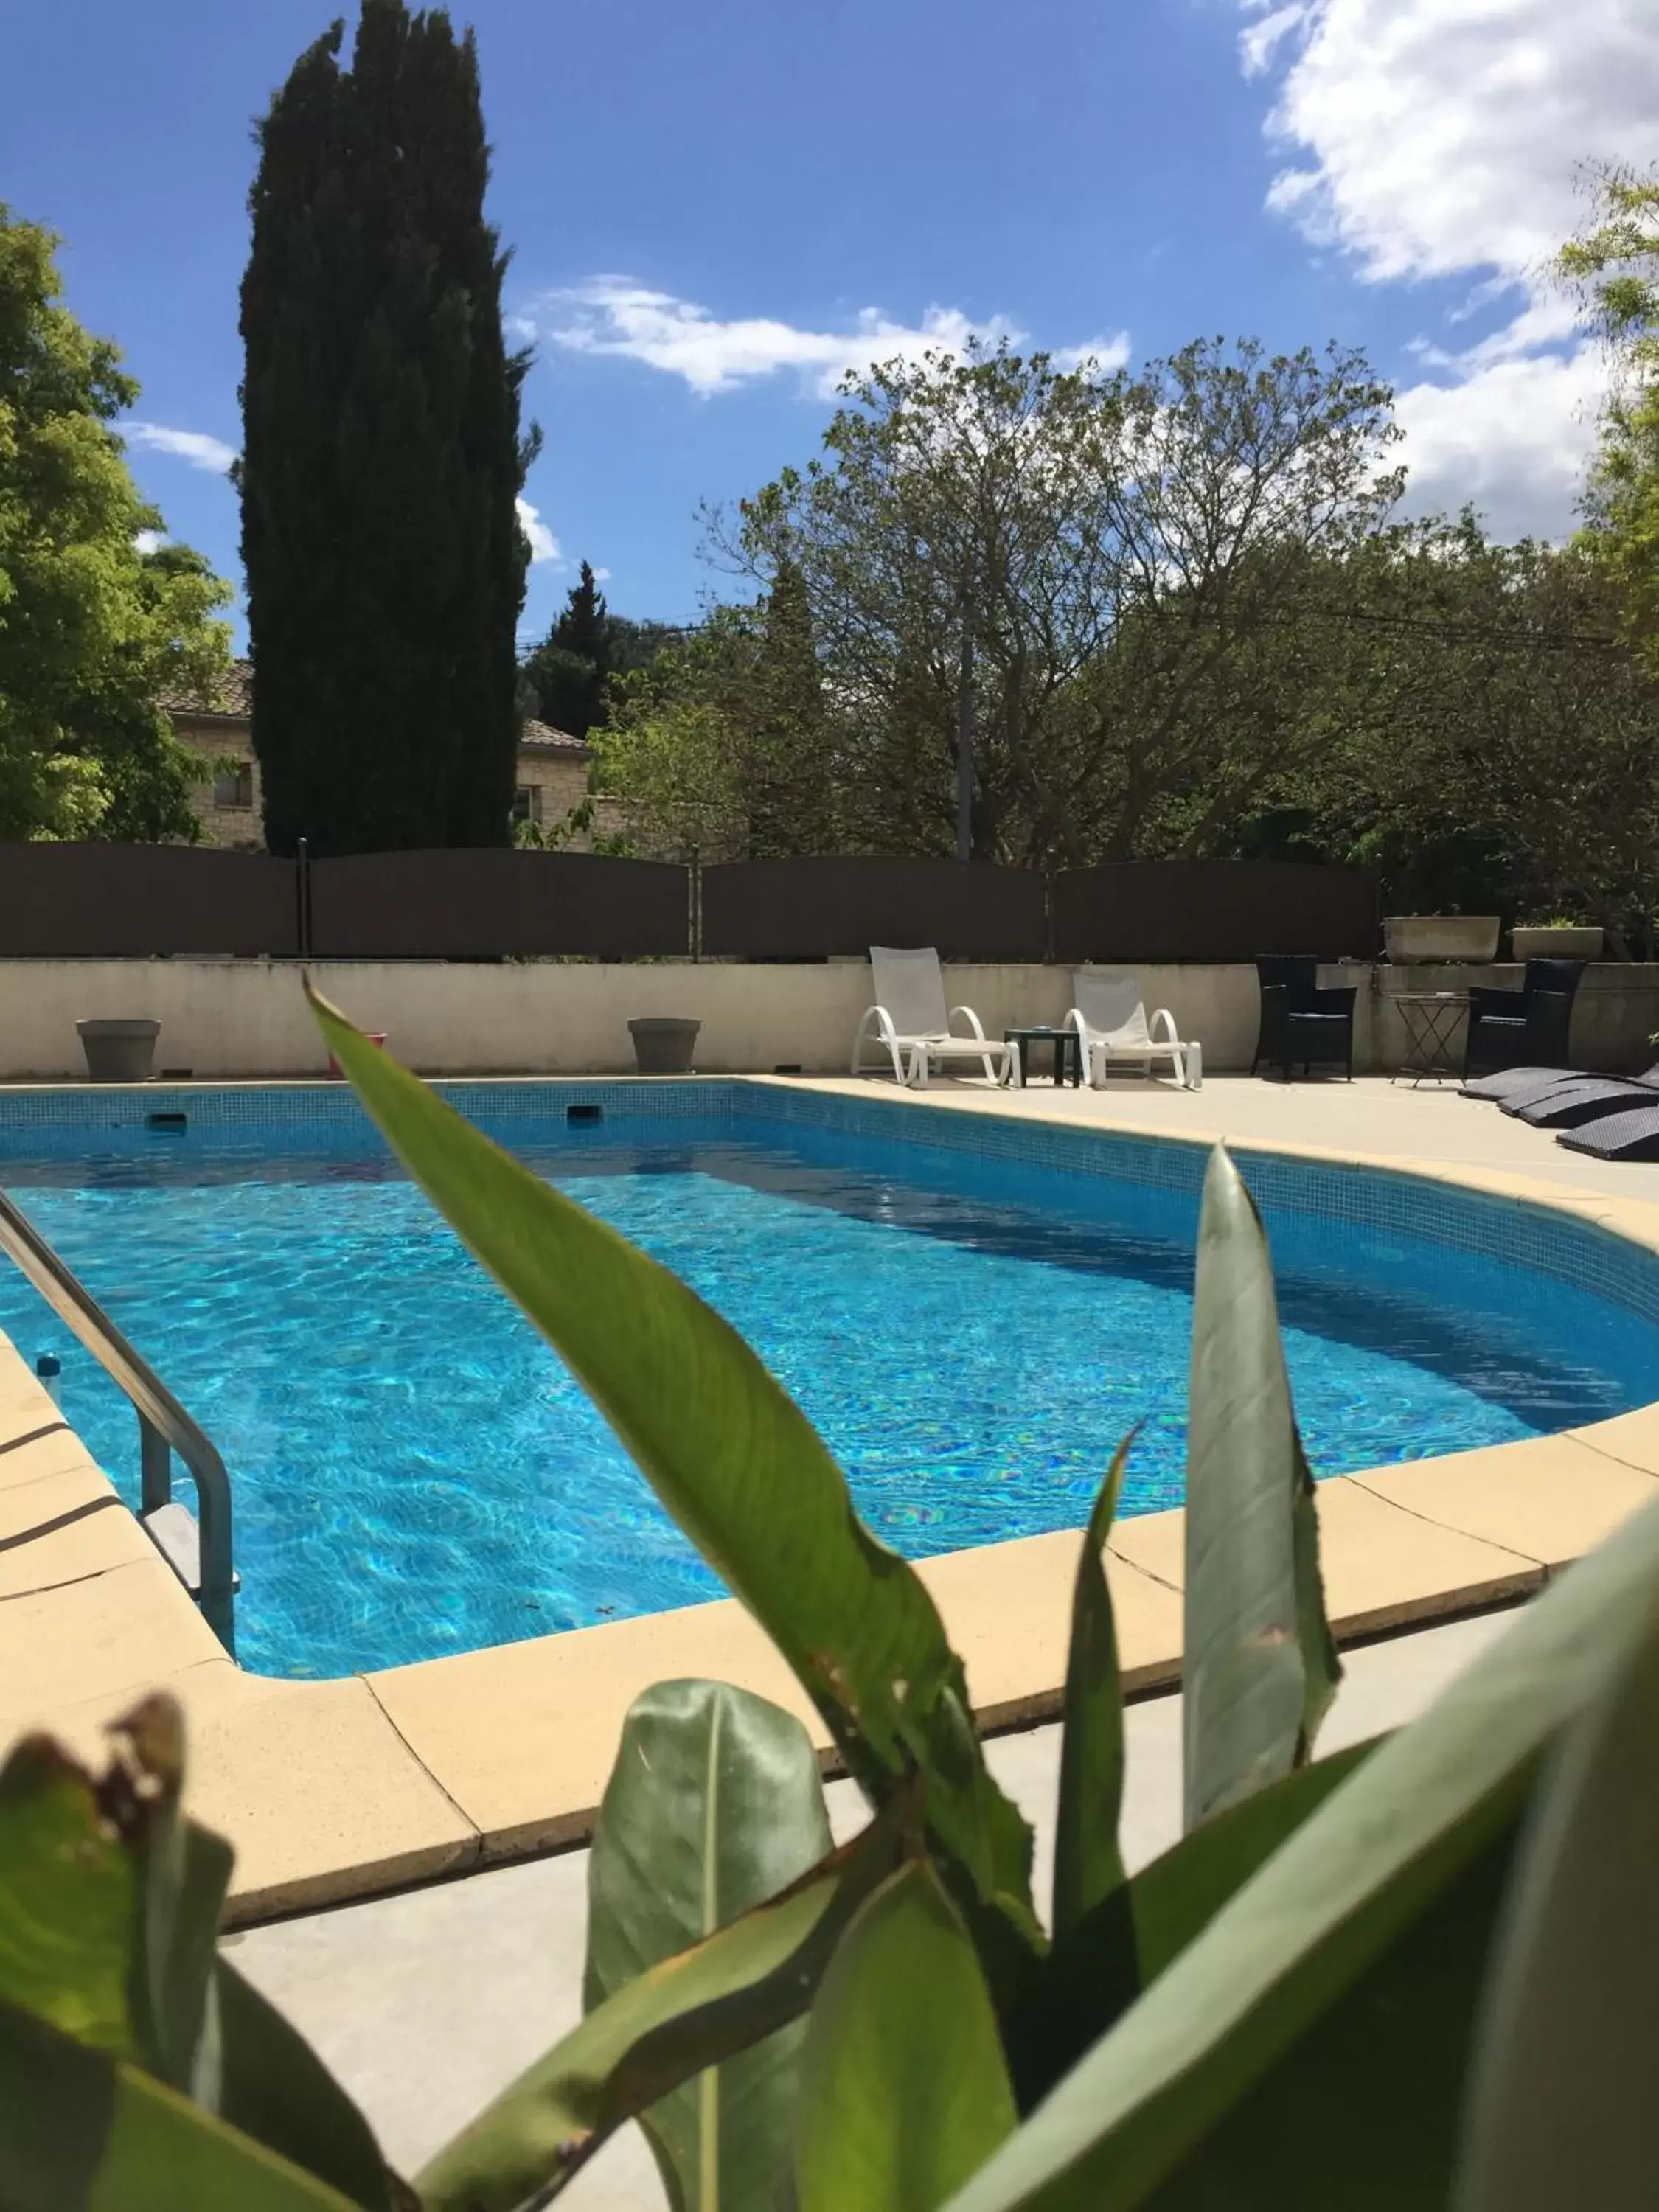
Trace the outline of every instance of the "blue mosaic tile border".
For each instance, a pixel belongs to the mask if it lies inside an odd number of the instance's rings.
[[[48,1132],[55,1138],[140,1133],[155,1126],[157,1115],[184,1114],[192,1135],[233,1139],[270,1133],[337,1135],[356,1131],[379,1141],[349,1084],[316,1082],[223,1086],[186,1085],[0,1090],[0,1159],[28,1156],[30,1134]],[[501,1080],[439,1080],[432,1086],[462,1115],[484,1127],[543,1123],[559,1117],[567,1103],[593,1103],[617,1120],[651,1121],[728,1116],[735,1113],[733,1094],[746,1087],[727,1079],[654,1083],[633,1079],[514,1079]]]
[[[592,1103],[618,1124],[717,1119],[817,1127],[1163,1189],[1196,1200],[1206,1167],[1206,1147],[1173,1137],[1140,1136],[939,1108],[883,1095],[851,1096],[734,1079],[656,1080],[559,1079],[439,1081],[434,1087],[462,1114],[493,1134],[562,1124],[567,1104]],[[1237,1147],[1234,1156],[1266,1215],[1287,1213],[1406,1237],[1563,1280],[1659,1325],[1659,1257],[1610,1232],[1538,1206],[1374,1168],[1343,1167]],[[0,1090],[0,1158],[73,1158],[112,1138],[120,1146],[142,1138],[159,1115],[184,1114],[191,1136],[209,1139],[215,1152],[257,1153],[278,1128],[289,1139],[355,1137],[378,1152],[382,1146],[346,1085],[301,1084]]]

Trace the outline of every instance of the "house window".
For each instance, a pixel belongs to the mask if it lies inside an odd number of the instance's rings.
[[[541,818],[541,792],[539,787],[519,787],[515,789],[511,820],[514,826],[526,823],[539,822]]]
[[[225,808],[251,809],[253,804],[253,774],[252,763],[242,763],[222,768],[216,773],[213,787],[213,799],[216,806]]]

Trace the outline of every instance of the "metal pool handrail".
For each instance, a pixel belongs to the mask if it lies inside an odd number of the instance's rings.
[[[0,1247],[125,1394],[138,1416],[141,1446],[142,1514],[147,1516],[172,1502],[170,1452],[176,1451],[194,1480],[199,1513],[198,1609],[228,1651],[234,1650],[231,1486],[227,1469],[212,1443],[6,1193],[0,1189]]]

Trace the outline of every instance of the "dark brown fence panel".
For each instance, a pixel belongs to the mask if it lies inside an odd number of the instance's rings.
[[[1060,872],[1054,879],[1054,952],[1060,961],[1246,962],[1258,954],[1306,952],[1328,959],[1375,957],[1377,947],[1377,888],[1375,875],[1365,870],[1281,862],[1163,860],[1112,864]]]
[[[945,958],[1042,960],[1047,935],[1043,878],[1033,872],[940,860],[875,857],[808,857],[707,866],[702,875],[702,950],[706,954],[802,958],[866,952],[870,945],[934,946]]]
[[[317,957],[485,959],[504,956],[571,953],[616,958],[655,954],[684,955],[690,949],[688,871],[678,866],[582,854],[479,848],[374,854],[318,860],[310,866],[312,950]]]
[[[0,957],[126,957],[194,954],[295,956],[299,952],[296,864],[267,856],[186,847],[101,842],[32,842],[0,844]]]

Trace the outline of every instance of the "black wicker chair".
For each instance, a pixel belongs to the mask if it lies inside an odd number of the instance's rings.
[[[1464,1078],[1519,1066],[1566,1067],[1571,1006],[1586,963],[1534,958],[1527,962],[1522,988],[1517,992],[1479,986],[1470,989]]]
[[[1306,1075],[1315,1065],[1341,1066],[1350,1081],[1352,1074],[1354,1006],[1358,992],[1352,987],[1321,988],[1317,981],[1317,958],[1314,956],[1262,956],[1255,960],[1261,987],[1261,1024],[1252,1074],[1265,1065],[1278,1069],[1286,1080],[1298,1065]]]

